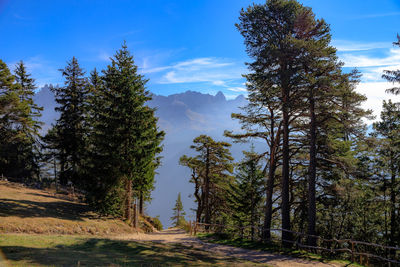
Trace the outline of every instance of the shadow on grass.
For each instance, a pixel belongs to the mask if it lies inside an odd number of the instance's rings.
[[[0,248],[8,260],[12,260],[12,263],[35,264],[57,266],[107,266],[111,265],[126,266],[165,266],[188,265],[207,265],[221,264],[229,266],[236,265],[239,260],[232,258],[226,258],[221,259],[203,251],[199,251],[178,245],[172,245],[149,243],[141,243],[125,241],[117,241],[106,239],[93,239],[78,240],[77,244],[69,245],[59,245],[49,248],[36,248],[20,246],[0,246]]]
[[[50,202],[41,202],[26,200],[20,200],[0,199],[0,216],[17,216],[23,218],[32,217],[36,218],[41,217],[52,217],[62,219],[74,220],[78,220],[82,221],[82,218],[94,218],[89,214],[90,210],[88,206],[84,204],[64,201]]]
[[[271,242],[266,243],[259,241],[250,241],[252,240],[238,238],[234,239],[228,239],[224,236],[221,236],[217,234],[202,234],[198,237],[204,241],[213,243],[217,244],[226,245],[249,250],[254,251],[263,251],[273,253],[278,256],[278,255],[285,256],[289,259],[290,258],[295,258],[316,261],[325,263],[334,260],[338,260],[338,255],[331,255],[329,254],[319,255],[309,252],[303,250],[283,248],[279,243]]]

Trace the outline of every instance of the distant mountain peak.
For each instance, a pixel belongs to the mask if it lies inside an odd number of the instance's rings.
[[[218,91],[218,92],[215,96],[216,100],[219,101],[226,101],[225,95],[220,91]]]
[[[242,95],[237,96],[235,99],[235,100],[242,101],[246,100],[245,96],[241,94]]]

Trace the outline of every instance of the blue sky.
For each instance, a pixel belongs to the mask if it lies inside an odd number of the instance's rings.
[[[88,72],[95,67],[104,68],[109,62],[109,58],[121,45],[125,39],[142,73],[150,80],[148,87],[153,93],[165,95],[191,90],[214,94],[221,90],[229,99],[245,92],[244,79],[240,76],[247,71],[244,62],[248,61],[241,36],[234,26],[241,8],[250,5],[253,1],[239,0],[187,0],[163,1],[159,0],[137,1],[96,1],[92,0],[68,1],[36,1],[0,0],[0,58],[13,67],[18,60],[24,60],[39,86],[49,83],[62,83],[62,78],[58,70],[63,67],[72,56],[76,56],[81,64]],[[324,18],[331,26],[334,44],[347,69],[357,67],[364,75],[358,90],[369,97],[366,106],[375,110],[378,115],[382,99],[395,97],[384,94],[384,89],[391,86],[380,78],[383,69],[400,69],[400,49],[393,47],[392,43],[400,31],[400,0],[302,0],[303,5],[312,7],[318,18]]]

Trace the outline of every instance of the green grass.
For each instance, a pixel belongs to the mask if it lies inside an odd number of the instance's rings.
[[[54,235],[0,234],[0,266],[2,266],[1,255],[7,259],[5,264],[13,266],[144,266],[211,266],[215,265],[222,266],[267,266],[234,258],[215,255],[213,253],[201,251],[178,245],[165,244],[146,242],[140,242],[124,241],[101,238],[95,238],[88,236]]]
[[[265,251],[277,254],[287,255],[295,257],[300,258],[328,263],[336,263],[344,266],[353,267],[364,267],[356,263],[349,262],[351,261],[334,259],[329,257],[316,254],[304,250],[288,249],[282,247],[278,244],[273,242],[268,243],[264,243],[257,241],[252,241],[248,239],[242,239],[238,238],[234,239],[230,239],[223,235],[216,234],[212,233],[201,233],[197,235],[201,239],[208,242],[213,243],[255,250]]]

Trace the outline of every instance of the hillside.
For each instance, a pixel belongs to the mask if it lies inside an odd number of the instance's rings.
[[[56,194],[51,191],[41,190],[28,188],[20,184],[0,181],[0,233],[59,234],[98,235],[102,236],[107,235],[136,233],[137,231],[121,220],[110,218],[101,218],[96,213],[92,212],[86,204],[71,200],[65,195]]]
[[[116,219],[100,217],[89,209],[87,205],[70,199],[65,195],[55,194],[51,191],[28,188],[20,184],[0,181],[0,266],[194,266],[208,266],[212,265],[225,266],[265,266],[265,265],[237,258],[227,255],[217,255],[211,252],[194,249],[190,246],[172,243],[165,244],[153,238],[153,242],[137,240],[146,236],[150,236],[130,227],[123,221]],[[165,235],[161,231],[159,235]]]

